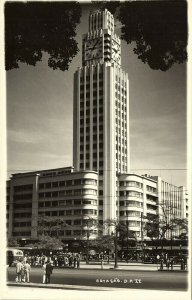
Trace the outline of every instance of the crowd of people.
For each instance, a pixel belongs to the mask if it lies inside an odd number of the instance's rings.
[[[67,253],[66,255],[62,254],[49,256],[43,255],[33,255],[33,256],[25,254],[24,258],[20,258],[16,265],[16,282],[20,283],[25,282],[29,283],[30,281],[30,277],[31,267],[35,267],[34,266],[43,268],[42,269],[42,276],[43,274],[42,283],[49,284],[52,272],[54,267],[62,267],[79,268],[80,266],[80,254],[78,253]]]
[[[58,254],[46,256],[47,255],[26,255],[24,256],[24,260],[28,260],[30,265],[33,266],[42,266],[49,260],[52,266],[55,267],[70,267],[79,268],[80,266],[80,254],[78,253],[73,253],[69,252],[69,253]]]

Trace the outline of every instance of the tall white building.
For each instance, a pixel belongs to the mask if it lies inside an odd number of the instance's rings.
[[[108,10],[97,11],[90,15],[89,22],[89,32],[83,36],[82,63],[82,67],[77,70],[74,76],[74,112],[73,119],[74,123],[73,154],[73,165],[76,170],[96,170],[99,174],[99,184],[100,214],[104,220],[109,219],[113,219],[117,217],[117,173],[129,173],[129,87],[128,74],[121,69],[121,43],[120,39],[114,32],[114,17]]]

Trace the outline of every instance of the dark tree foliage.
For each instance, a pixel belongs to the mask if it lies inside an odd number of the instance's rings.
[[[186,52],[188,30],[187,29],[187,5],[186,1],[177,0],[171,1],[128,1],[120,3],[119,1],[106,2],[101,5],[111,11],[122,24],[122,34],[121,38],[129,44],[134,41],[136,44],[134,52],[142,62],[146,63],[153,69],[165,71],[169,69],[174,63],[184,63],[187,59],[187,50]]]
[[[5,67],[7,71],[14,68],[19,68],[19,62],[21,62],[35,66],[37,62],[41,61],[43,52],[47,52],[49,55],[48,64],[51,69],[59,69],[63,71],[68,69],[70,63],[79,50],[75,38],[76,34],[75,30],[77,25],[80,21],[81,13],[81,8],[79,4],[75,2],[5,2]]]

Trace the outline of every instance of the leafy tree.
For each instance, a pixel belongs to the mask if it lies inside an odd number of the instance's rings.
[[[7,246],[10,247],[16,247],[20,246],[17,240],[18,239],[13,238],[9,238],[8,241],[7,245],[8,244]]]
[[[101,7],[105,7],[112,12],[121,23],[122,25],[122,34],[121,38],[129,44],[135,42],[134,52],[143,63],[147,63],[152,69],[166,71],[175,63],[184,63],[187,59],[187,53],[186,49],[187,43],[187,1],[174,1],[170,0],[168,1],[127,1],[123,2],[115,1],[111,1],[99,2]]]
[[[70,227],[63,218],[59,217],[42,216],[38,218],[38,223],[37,228],[38,234],[39,236],[44,235],[44,236],[57,237],[58,239],[60,231],[64,229],[64,228],[68,228]]]
[[[72,2],[5,2],[5,67],[7,71],[14,68],[19,68],[19,62],[26,63],[35,66],[37,62],[41,61],[43,52],[49,53],[48,65],[53,69],[67,70],[71,61],[78,51],[77,43],[74,38],[76,34],[75,30],[77,25],[80,21],[81,11],[80,3]],[[142,62],[147,63],[152,69],[166,71],[175,63],[184,63],[187,59],[187,5],[186,1],[169,1],[127,1],[123,2],[115,1],[93,1],[93,5],[96,2],[99,8],[106,8],[110,10],[122,24],[122,34],[121,38],[129,44],[135,42],[134,52]]]
[[[64,244],[60,239],[56,237],[52,237],[48,235],[43,235],[45,234],[41,235],[39,241],[35,244],[33,245],[35,246],[39,249],[53,250],[57,250],[61,248],[63,248]]]
[[[163,220],[160,216],[154,215],[156,216],[152,216],[148,217],[146,223],[145,221],[144,229],[147,233],[147,236],[152,240],[154,245],[156,245],[156,247],[160,245],[163,250],[163,242],[168,238],[166,237],[170,231],[171,235],[171,241],[173,237],[173,232],[174,233],[178,231],[179,233],[178,235],[174,235],[174,237],[178,238],[179,239],[187,239],[188,229],[188,223],[186,219],[173,218],[169,220],[167,219],[169,218],[163,218]]]
[[[98,250],[99,252],[110,251],[114,252],[114,237],[109,235],[105,235],[100,237],[94,241],[94,245]]]
[[[19,68],[19,62],[21,62],[35,66],[37,62],[42,60],[43,51],[49,54],[48,64],[50,68],[64,71],[68,69],[70,63],[79,50],[75,38],[76,34],[75,30],[77,25],[80,21],[81,13],[81,9],[79,4],[75,2],[5,2],[5,67],[7,71],[14,68]]]
[[[188,220],[185,218],[180,219],[178,218],[174,218],[172,221],[173,227],[174,225],[174,230],[179,232],[174,236],[177,238],[183,240],[188,240]]]
[[[60,231],[61,231],[65,228],[69,228],[70,226],[60,217],[40,216],[39,215],[37,227],[36,229],[38,233],[38,242],[33,245],[39,249],[43,249],[52,250],[60,248],[64,246],[63,242],[61,240],[60,235]]]

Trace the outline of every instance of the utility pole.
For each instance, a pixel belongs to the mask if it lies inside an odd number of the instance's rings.
[[[89,229],[87,229],[87,251],[86,260],[86,264],[89,264]],[[88,226],[87,225],[87,227],[88,227]]]
[[[117,248],[117,241],[118,235],[117,230],[117,226],[116,224],[115,233],[114,239],[115,243],[115,263],[114,268],[118,268],[117,257],[117,251],[118,253]]]
[[[127,223],[127,253],[126,260],[128,264],[128,257],[129,243],[129,238],[128,240],[129,236],[129,229],[128,220]]]
[[[143,238],[143,212],[141,212],[141,242],[142,254],[143,256],[144,251]]]

